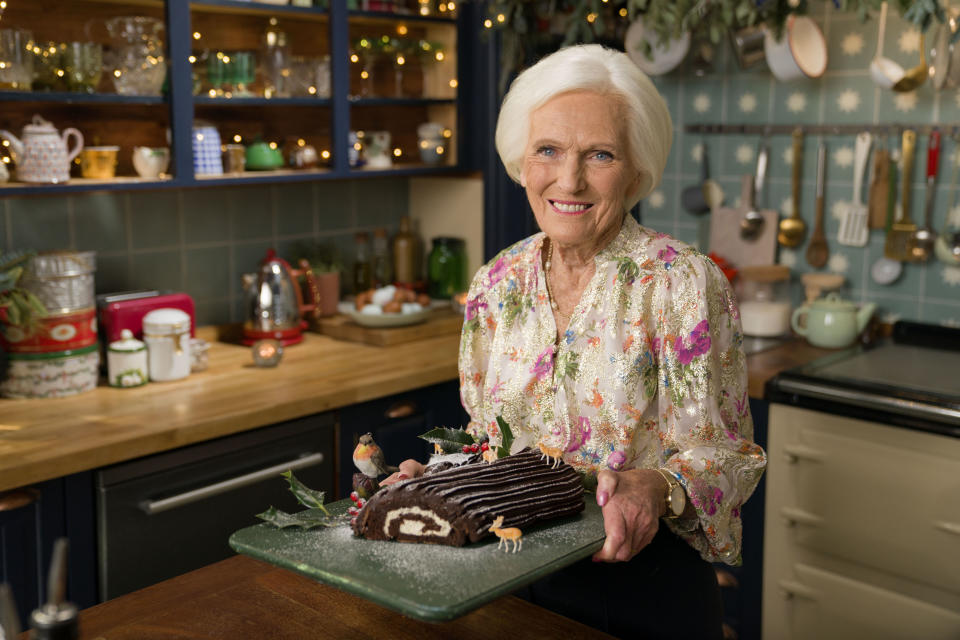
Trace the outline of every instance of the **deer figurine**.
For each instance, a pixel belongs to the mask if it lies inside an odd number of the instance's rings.
[[[438,443],[434,443],[434,453],[435,455],[439,455],[443,454],[443,450],[442,446]]]
[[[517,552],[518,548],[522,547],[522,533],[520,529],[515,527],[507,528],[501,528],[504,518],[502,515],[496,517],[488,529],[499,537],[500,541],[498,545],[498,550],[507,540],[507,544],[504,547],[505,551],[509,552],[509,542],[513,541],[513,552]]]
[[[550,447],[542,442],[539,442],[538,447],[542,454],[541,459],[546,458],[549,465],[552,459],[552,468],[556,468],[559,464],[562,458],[563,451],[563,447]]]

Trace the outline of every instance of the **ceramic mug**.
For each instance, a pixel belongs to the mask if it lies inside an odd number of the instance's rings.
[[[781,40],[775,40],[773,32],[768,29],[765,34],[764,47],[767,63],[774,76],[781,81],[789,81],[804,77],[811,78],[820,78],[826,70],[828,57],[826,42],[822,32],[816,22],[805,16],[792,15],[787,19]]]
[[[116,171],[117,157],[119,150],[119,146],[94,146],[84,148],[80,153],[81,174],[84,178],[101,179],[110,179],[115,177]]]
[[[153,179],[158,178],[167,171],[170,158],[170,150],[166,147],[135,147],[132,156],[132,161],[135,169],[140,177]]]

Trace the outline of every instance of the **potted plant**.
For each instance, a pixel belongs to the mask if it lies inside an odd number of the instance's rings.
[[[294,264],[298,263],[300,259],[306,259],[310,265],[317,286],[320,309],[319,316],[330,316],[336,314],[340,298],[340,277],[343,267],[339,252],[336,246],[326,243],[318,243],[304,242],[293,246],[291,252]]]

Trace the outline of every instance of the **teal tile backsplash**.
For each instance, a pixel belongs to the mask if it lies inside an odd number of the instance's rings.
[[[759,136],[687,133],[684,126],[697,123],[738,124],[870,124],[943,125],[942,152],[934,199],[934,230],[943,230],[949,212],[960,223],[957,188],[951,187],[959,146],[950,135],[953,127],[960,129],[960,88],[947,88],[937,93],[929,82],[914,92],[899,94],[875,86],[867,69],[877,47],[877,19],[862,24],[854,15],[833,11],[831,3],[817,4],[811,15],[823,29],[829,46],[829,64],[823,79],[780,83],[763,67],[741,72],[726,45],[718,50],[714,73],[698,78],[681,70],[654,80],[668,102],[676,131],[674,147],[663,181],[643,205],[642,218],[647,225],[707,248],[708,219],[690,214],[680,206],[680,194],[685,187],[699,183],[703,148],[707,148],[711,176],[723,186],[728,206],[739,201],[740,175],[754,172]],[[879,285],[870,278],[871,265],[883,255],[884,231],[873,229],[867,247],[842,246],[837,240],[841,209],[853,196],[853,135],[805,136],[800,209],[810,235],[814,220],[817,145],[822,139],[828,147],[825,225],[831,256],[823,271],[843,274],[848,282],[842,294],[856,301],[875,301],[884,320],[903,319],[960,326],[960,268],[931,259],[927,264],[905,264],[901,277],[891,285]],[[770,156],[766,189],[757,196],[757,203],[789,216],[791,208],[792,149],[790,135],[769,136]],[[919,32],[890,11],[883,53],[909,69],[919,61]],[[912,178],[911,217],[919,225],[923,221],[926,190],[925,180],[927,136],[920,133]],[[801,298],[800,275],[814,270],[805,261],[806,243],[794,250],[779,248],[777,260],[793,270],[797,301]],[[899,131],[874,137],[873,150],[884,144],[892,151],[900,150]],[[863,201],[867,198],[868,179],[864,181]]]
[[[194,298],[198,325],[242,321],[243,315],[242,273],[253,272],[269,248],[274,247],[284,258],[297,243],[318,242],[334,244],[349,268],[352,261],[354,233],[384,226],[393,234],[399,228],[399,218],[407,213],[408,180],[393,178],[364,179],[359,189],[354,181],[340,181],[152,191],[87,193],[65,196],[0,198],[0,251],[27,248],[40,250],[72,248],[97,251],[96,289],[98,293],[145,288],[167,289],[187,292]]]

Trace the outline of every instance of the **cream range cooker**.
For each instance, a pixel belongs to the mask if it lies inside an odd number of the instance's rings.
[[[765,510],[762,637],[769,639],[893,638],[960,639],[960,330],[901,322],[895,325],[892,339],[871,348],[855,347],[781,374],[769,382],[766,391],[770,404]]]

